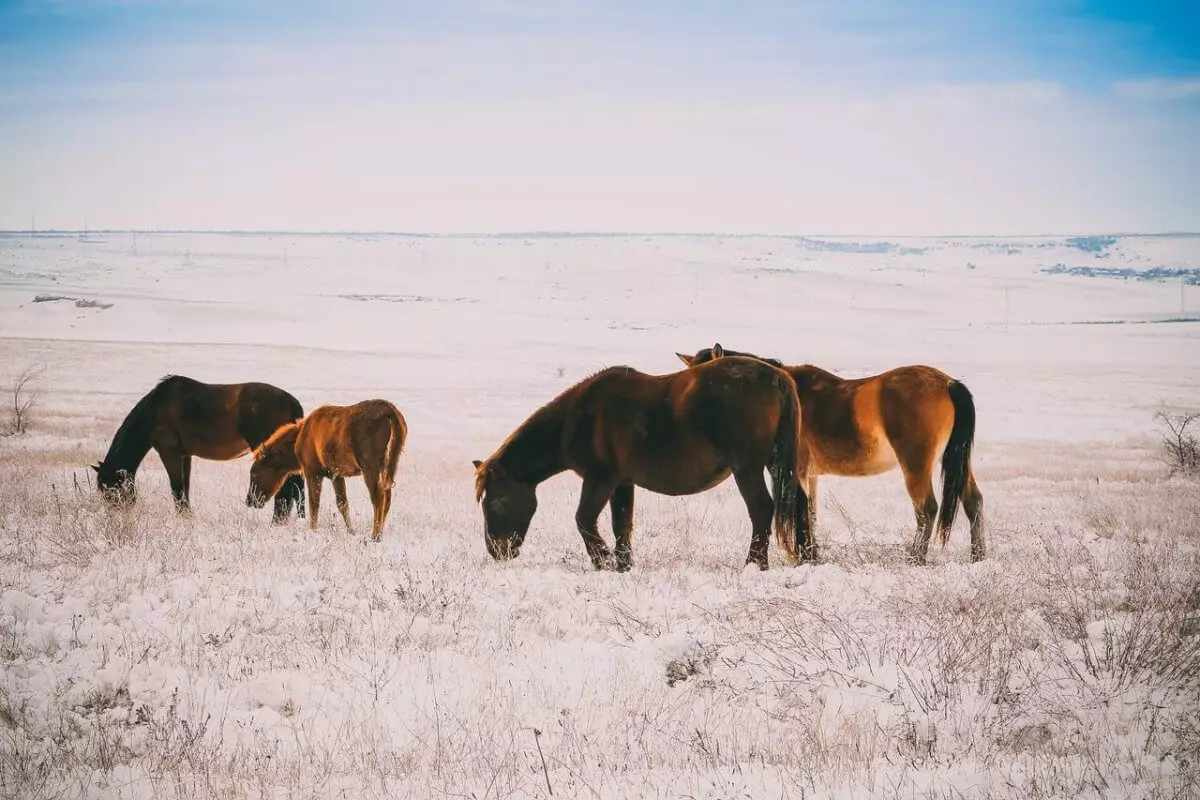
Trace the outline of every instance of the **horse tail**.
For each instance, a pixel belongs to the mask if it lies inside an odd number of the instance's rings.
[[[407,432],[407,427],[402,415],[397,411],[395,415],[388,417],[389,437],[385,447],[383,468],[379,477],[380,489],[385,491],[394,487],[395,483],[395,476],[398,466],[398,462],[406,440]]]
[[[941,542],[943,547],[947,542],[967,480],[976,425],[976,412],[972,395],[964,384],[952,379],[947,390],[954,408],[954,420],[948,441],[942,456],[943,494],[938,523]]]
[[[782,405],[779,425],[776,432],[769,466],[774,500],[774,527],[777,544],[786,552],[791,563],[798,562],[797,539],[803,538],[807,543],[807,498],[799,486],[798,471],[800,454],[804,451],[801,441],[801,418],[799,398],[795,384],[787,374],[777,370],[776,383],[781,395]]]

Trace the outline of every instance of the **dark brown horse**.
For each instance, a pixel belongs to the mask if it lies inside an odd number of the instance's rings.
[[[304,416],[300,402],[288,392],[266,383],[207,384],[182,376],[166,376],[136,404],[119,427],[103,460],[92,467],[97,472],[98,486],[108,500],[115,504],[129,504],[136,500],[135,474],[152,447],[159,455],[167,471],[177,510],[188,510],[192,456],[212,460],[233,460],[262,444],[280,426]],[[282,486],[275,496],[274,521],[285,522],[294,506],[302,517],[303,485],[299,478]]]
[[[635,485],[663,495],[692,495],[717,486],[732,473],[750,515],[753,531],[747,562],[766,570],[772,518],[778,543],[792,562],[807,551],[807,503],[800,486],[806,465],[800,460],[800,418],[795,386],[783,372],[756,360],[731,358],[693,369],[661,376],[646,375],[629,367],[611,367],[574,385],[530,416],[486,461],[476,461],[476,495],[483,508],[485,546],[496,560],[517,557],[537,506],[536,486],[553,476],[570,469],[584,479],[575,521],[595,569],[628,570],[632,563],[632,532]],[[616,560],[598,532],[598,517],[606,503],[610,503]],[[764,480],[764,468],[771,472],[774,499]]]
[[[316,531],[323,478],[332,479],[338,508],[349,531],[351,527],[344,477],[363,476],[373,507],[373,539],[379,542],[390,507],[398,461],[407,438],[407,423],[398,409],[389,401],[374,399],[347,406],[324,405],[318,408],[302,420],[284,425],[255,451],[247,500],[248,505],[259,507],[291,477],[302,472],[309,491],[310,527]]]
[[[902,367],[862,379],[844,379],[812,365],[784,366],[775,359],[759,359],[784,369],[796,383],[802,408],[803,438],[810,459],[806,488],[815,521],[817,480],[818,475],[871,476],[900,467],[916,514],[918,532],[909,552],[917,563],[925,563],[935,519],[943,546],[947,541],[960,500],[971,525],[971,561],[982,560],[986,554],[982,515],[983,499],[975,480],[970,462],[976,423],[974,400],[965,385],[936,368],[920,365]],[[717,344],[690,356],[676,354],[687,365],[703,365],[724,357],[760,357],[725,349]],[[940,512],[933,486],[934,466],[941,456],[943,488]]]

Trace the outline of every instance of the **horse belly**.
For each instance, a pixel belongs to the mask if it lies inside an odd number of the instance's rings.
[[[898,459],[894,450],[886,436],[879,435],[866,443],[858,463],[850,466],[854,471],[848,474],[860,476],[869,476],[881,474],[895,469],[898,465]]]
[[[673,469],[651,469],[633,470],[629,476],[632,483],[639,487],[655,493],[672,496],[680,496],[697,494],[717,486],[729,477],[731,470],[726,466],[717,462],[709,464],[697,464],[693,461],[693,466],[680,470],[676,464]]]
[[[237,459],[251,450],[245,441],[236,441],[227,443],[199,442],[193,442],[189,448],[189,454],[203,459],[221,461]]]
[[[362,474],[360,465],[351,453],[330,453],[323,453],[322,466],[328,474],[344,477],[356,477]]]
[[[830,457],[827,452],[834,449],[829,447],[826,453],[814,452],[810,471],[819,474],[852,477],[865,477],[885,473],[896,468],[899,462],[895,452],[885,434],[868,438],[851,452],[843,454],[839,457]]]

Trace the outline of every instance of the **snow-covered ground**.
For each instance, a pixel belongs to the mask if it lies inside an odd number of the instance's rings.
[[[1200,795],[1200,485],[1169,473],[1157,458],[1154,412],[1200,409],[1200,291],[1200,237],[872,240],[700,236],[448,237],[101,233],[0,237],[0,388],[29,365],[46,365],[30,434],[0,439],[0,797],[690,797],[1187,797]],[[627,364],[661,374],[681,367],[674,355],[715,343],[859,376],[907,363],[933,363],[970,386],[979,412],[975,463],[987,510],[990,559],[969,565],[964,520],[927,569],[908,566],[900,554],[915,525],[900,475],[821,481],[822,565],[743,572],[750,523],[732,482],[687,499],[638,493],[633,573],[593,573],[572,520],[579,479],[565,475],[548,482],[520,560],[498,565],[485,555],[470,459],[486,457],[524,417],[563,388],[604,366]],[[134,510],[111,512],[85,482],[126,411],[168,372],[217,383],[261,379],[291,390],[307,407],[381,396],[402,408],[411,430],[383,543],[369,544],[370,505],[360,481],[349,482],[358,536],[347,536],[329,506],[315,535],[298,521],[282,529],[244,505],[248,461],[195,463],[190,519],[176,516],[155,455],[143,466]],[[1143,281],[1136,273],[1158,268],[1176,277]]]

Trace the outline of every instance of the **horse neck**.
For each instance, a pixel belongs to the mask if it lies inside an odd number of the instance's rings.
[[[154,399],[155,395],[151,393],[137,403],[119,427],[103,460],[104,468],[116,471],[125,470],[132,478],[151,447],[151,437],[156,420],[157,404]]]
[[[560,397],[538,410],[521,425],[502,446],[495,459],[513,479],[528,484],[537,485],[551,477],[564,471],[566,467],[562,451],[563,430],[566,416],[563,398]]]

